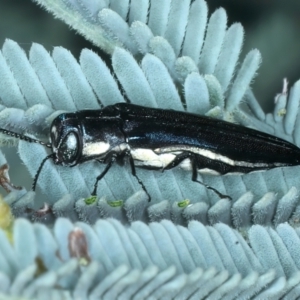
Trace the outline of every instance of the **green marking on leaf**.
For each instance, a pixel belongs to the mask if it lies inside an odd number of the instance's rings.
[[[183,208],[187,207],[190,203],[190,200],[188,199],[186,199],[177,203],[178,207]]]
[[[92,196],[90,197],[85,199],[84,202],[85,200],[86,205],[90,205],[96,202],[97,200],[97,196]]]
[[[281,109],[277,112],[278,117],[279,116],[280,117],[284,117],[285,116],[287,112],[285,108],[283,108]]]
[[[112,207],[118,207],[123,206],[123,200],[117,200],[115,201],[108,201],[107,203]]]

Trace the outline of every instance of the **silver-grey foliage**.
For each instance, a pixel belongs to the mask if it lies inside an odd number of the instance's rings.
[[[52,230],[41,224],[33,224],[23,219],[17,219],[14,225],[13,232],[14,246],[10,244],[4,233],[0,232],[1,243],[0,248],[0,292],[15,296],[39,299],[53,299],[54,295],[60,299],[64,296],[71,299],[115,299],[119,297],[123,299],[160,298],[171,299],[202,299],[207,296],[216,299],[225,299],[248,298],[256,296],[260,299],[273,296],[277,298],[286,294],[289,300],[300,296],[297,286],[300,282],[300,261],[298,251],[300,244],[299,232],[287,224],[280,224],[276,230],[256,225],[250,229],[247,244],[241,234],[224,224],[217,224],[213,227],[207,227],[197,221],[191,221],[187,228],[175,225],[171,222],[166,220],[159,223],[152,223],[148,226],[141,222],[134,222],[127,228],[115,220],[100,220],[92,227],[84,223],[72,223],[66,219],[57,219]],[[47,271],[40,276],[34,276],[42,264]],[[41,261],[38,265],[37,258]]]
[[[49,203],[37,211],[35,193],[23,190],[11,192],[5,199],[15,216],[54,226],[52,231],[45,225],[17,219],[13,228],[13,247],[0,230],[0,292],[6,295],[45,299],[115,299],[140,299],[144,297],[155,299],[200,299],[207,297],[214,299],[281,298],[294,299],[300,296],[300,258],[298,254],[300,245],[298,225],[300,218],[298,167],[279,168],[262,173],[221,177],[203,176],[199,179],[233,198],[232,202],[226,199],[219,200],[215,194],[190,180],[190,174],[179,169],[162,173],[142,170],[136,170],[153,198],[151,204],[126,168],[115,166],[100,183],[98,189],[99,198],[90,204],[87,199],[97,176],[104,168],[94,161],[70,169],[55,166],[48,160],[43,169],[37,184]],[[40,44],[33,44],[28,54],[14,41],[6,40],[0,52],[0,126],[45,140],[52,120],[61,112],[95,108],[129,100],[136,104],[203,114],[248,126],[279,136],[300,146],[300,81],[296,82],[288,92],[286,81],[282,91],[277,97],[273,113],[265,115],[251,90],[250,86],[261,61],[259,50],[251,50],[240,63],[239,58],[244,36],[243,27],[237,23],[228,27],[226,12],[221,7],[209,17],[205,0],[126,0],[34,0],[111,55],[113,74],[100,57],[88,49],[83,49],[78,61],[64,48],[56,46],[50,54]],[[18,145],[19,155],[33,177],[47,151],[40,145],[26,143],[1,135],[0,145]],[[4,156],[0,153],[1,166],[6,163]],[[120,220],[102,220],[111,217]],[[37,270],[42,273],[36,277]]]

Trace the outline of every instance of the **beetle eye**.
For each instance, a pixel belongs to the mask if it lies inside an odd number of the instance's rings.
[[[76,134],[72,132],[68,134],[62,142],[59,148],[59,153],[61,157],[61,161],[62,161],[68,164],[74,161],[77,155],[78,151],[78,139]]]

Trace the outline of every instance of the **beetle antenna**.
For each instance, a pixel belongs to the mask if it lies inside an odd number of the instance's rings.
[[[47,160],[50,158],[53,158],[55,155],[55,153],[51,153],[51,154],[45,157],[41,163],[37,171],[33,181],[32,187],[32,191],[35,191],[38,178],[41,172],[42,168]]]
[[[22,140],[33,143],[37,143],[47,147],[50,148],[51,148],[51,144],[50,143],[46,143],[32,138],[25,135],[24,135],[17,133],[4,129],[0,128],[0,132],[6,135],[14,137],[19,139]]]

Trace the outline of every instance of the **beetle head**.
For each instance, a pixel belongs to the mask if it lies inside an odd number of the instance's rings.
[[[81,136],[80,129],[77,118],[76,113],[65,113],[60,115],[54,119],[50,128],[50,139],[54,156],[53,160],[55,164],[66,166],[75,166],[79,161],[81,153],[82,147],[82,140]]]

